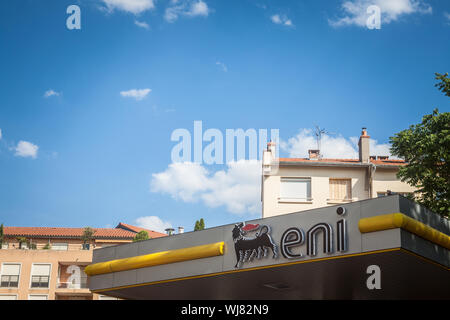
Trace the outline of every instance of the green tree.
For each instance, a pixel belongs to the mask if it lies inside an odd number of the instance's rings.
[[[83,242],[83,249],[84,249],[88,250],[90,246],[90,243],[95,231],[90,227],[85,227],[82,234],[81,238]]]
[[[0,250],[2,247],[2,245],[4,241],[4,227],[3,222],[0,226]]]
[[[204,229],[205,227],[204,219],[202,217],[201,219],[196,221],[195,224],[194,231],[199,231]]]
[[[450,167],[449,163],[450,157],[450,112],[439,113],[438,109],[435,109],[432,114],[423,116],[421,124],[411,125],[409,129],[401,131],[390,138],[392,154],[404,159],[408,164],[400,168],[397,175],[401,180],[417,188],[414,193],[414,197],[416,201],[437,213],[448,218],[450,217]],[[449,97],[450,95],[450,84],[447,74],[443,75],[436,74],[436,79],[442,81],[436,86]]]
[[[139,232],[135,235],[135,236],[133,240],[133,242],[143,241],[144,240],[148,240],[149,238],[148,232],[144,230],[143,230]]]
[[[439,88],[439,90],[446,94],[445,95],[450,97],[450,78],[448,78],[448,73],[443,74],[435,73],[435,78],[436,80],[440,80],[440,82],[435,85],[435,86]]]
[[[16,238],[19,244],[19,249],[22,249],[24,246],[24,244],[27,245],[28,248],[28,240],[24,237],[18,237]]]
[[[199,224],[200,230],[206,229],[205,228],[205,223],[203,218],[201,218],[199,222]]]

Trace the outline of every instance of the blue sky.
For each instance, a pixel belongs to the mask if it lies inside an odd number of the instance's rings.
[[[450,72],[450,2],[434,0],[269,1],[237,0],[61,0],[55,1],[9,0],[0,2],[0,89],[0,222],[10,226],[81,226],[104,227],[123,222],[151,227],[184,226],[187,231],[192,230],[196,219],[203,217],[208,227],[259,217],[258,163],[235,165],[171,165],[171,151],[176,143],[169,139],[176,128],[193,129],[193,122],[201,119],[204,129],[279,129],[282,142],[281,156],[303,155],[311,142],[311,129],[316,124],[335,134],[328,137],[329,146],[341,142],[346,152],[335,155],[330,147],[324,152],[336,156],[353,156],[352,142],[366,125],[376,148],[387,151],[389,136],[414,124],[436,107],[449,112],[449,100],[435,88],[434,72]],[[362,22],[366,21],[365,10],[370,3],[381,7],[381,29],[369,30]],[[69,30],[66,26],[67,6],[77,4],[81,11],[81,30]],[[175,182],[167,185],[163,177]]]

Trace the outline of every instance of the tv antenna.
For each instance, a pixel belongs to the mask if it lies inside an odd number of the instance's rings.
[[[322,157],[321,150],[321,145],[322,135],[325,134],[329,134],[327,135],[334,134],[336,133],[326,131],[323,127],[322,129],[317,125],[315,125],[314,133],[316,137],[317,146],[317,150],[319,150],[319,155],[320,159]]]

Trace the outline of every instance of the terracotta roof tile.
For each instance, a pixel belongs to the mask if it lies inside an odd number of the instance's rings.
[[[150,238],[156,238],[160,237],[167,236],[167,234],[139,227],[123,223],[119,223],[119,225],[115,228],[121,228],[127,230],[138,233],[138,232],[143,231],[147,231],[149,235]]]
[[[342,159],[324,158],[320,159],[312,160],[308,158],[279,158],[280,163],[281,162],[300,162],[323,163],[349,163],[353,164],[362,163],[357,159]],[[403,160],[394,160],[390,159],[382,160],[375,160],[371,159],[370,162],[377,165],[383,165],[402,166],[408,164]]]
[[[53,227],[12,227],[4,226],[4,232],[5,236],[14,236],[35,237],[39,237],[78,238],[82,236],[84,228],[75,228]],[[134,238],[136,233],[127,230],[114,228],[93,228],[94,232],[93,239],[100,238],[111,238],[130,239]]]

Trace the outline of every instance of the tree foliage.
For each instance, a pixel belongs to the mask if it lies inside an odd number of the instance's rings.
[[[413,125],[390,138],[392,154],[404,159],[408,164],[400,168],[397,176],[404,181],[417,188],[414,194],[415,200],[435,212],[448,218],[450,218],[450,112],[439,113],[438,109],[435,109],[432,114],[423,116],[421,123]],[[436,79],[441,80],[437,87],[448,96],[450,96],[450,82],[447,76],[449,74],[441,75],[437,74]]]
[[[83,242],[83,249],[88,249],[90,245],[91,240],[93,237],[95,231],[90,227],[85,227],[82,234],[81,238]]]
[[[438,89],[444,93],[445,93],[445,95],[450,97],[450,78],[448,78],[448,73],[443,74],[435,73],[435,78],[436,80],[440,80],[440,82],[435,85]]]
[[[196,221],[195,224],[194,231],[199,231],[205,229],[205,223],[203,218],[200,218],[202,219]]]
[[[147,240],[149,239],[149,235],[147,231],[143,230],[139,232],[135,235],[135,236],[133,240],[133,242],[136,242],[140,241]]]
[[[4,241],[4,227],[3,222],[0,226],[0,250],[2,246],[2,245]]]

